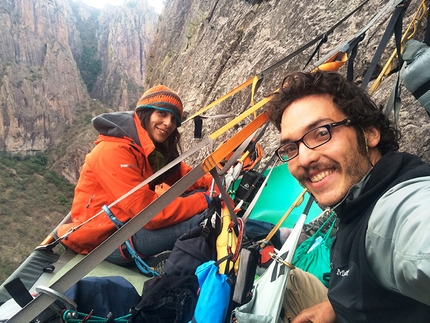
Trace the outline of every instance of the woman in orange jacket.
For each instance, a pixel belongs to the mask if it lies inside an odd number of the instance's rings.
[[[71,212],[72,222],[61,225],[57,233],[61,236],[70,229],[86,221],[102,210],[103,205],[109,205],[121,197],[178,156],[180,135],[177,129],[181,124],[183,105],[177,93],[161,84],[146,91],[139,100],[135,112],[117,112],[103,114],[94,118],[91,123],[100,134],[92,151],[87,155],[76,187]],[[182,234],[199,223],[201,213],[208,207],[209,199],[207,191],[210,187],[211,177],[207,174],[187,190],[194,193],[177,198],[132,237],[132,242],[137,252],[145,257],[172,249],[175,241]],[[123,224],[133,217],[158,197],[162,192],[192,169],[182,162],[168,172],[111,207],[110,210]],[[62,243],[78,253],[87,254],[118,229],[106,213],[102,213],[69,235]],[[121,248],[106,259],[119,264],[131,262]]]

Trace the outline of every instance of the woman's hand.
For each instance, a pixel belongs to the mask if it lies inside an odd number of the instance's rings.
[[[154,190],[157,195],[160,196],[171,187],[167,184],[163,182],[164,183],[158,184],[160,185],[155,185],[155,186]]]
[[[297,317],[293,319],[292,323],[333,323],[337,322],[336,316],[332,307],[329,301],[323,302],[301,311]]]

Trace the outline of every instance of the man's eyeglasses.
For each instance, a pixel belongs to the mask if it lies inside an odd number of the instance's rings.
[[[339,122],[335,122],[330,124],[323,125],[311,130],[304,134],[302,138],[298,140],[286,143],[279,147],[275,152],[276,154],[282,162],[287,162],[294,158],[298,156],[299,152],[298,144],[302,142],[307,148],[312,149],[319,147],[327,143],[332,138],[331,129],[338,126],[345,125],[350,125],[352,122],[352,120],[348,118]]]

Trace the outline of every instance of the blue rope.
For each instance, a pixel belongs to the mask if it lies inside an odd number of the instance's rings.
[[[135,263],[138,268],[144,275],[152,277],[159,276],[160,274],[156,272],[142,260],[142,259],[135,250],[129,240],[126,240],[125,244],[126,244],[127,249]],[[121,229],[119,228],[125,224],[119,220],[108,207],[109,206],[103,205],[105,206],[102,206],[103,211],[108,215],[109,219],[113,222],[117,229]]]

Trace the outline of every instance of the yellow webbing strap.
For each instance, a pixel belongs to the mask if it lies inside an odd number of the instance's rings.
[[[251,97],[251,106],[253,106],[255,105],[255,101],[254,98],[257,84],[259,79],[258,76],[254,76],[252,84]],[[254,112],[254,120],[257,116],[255,110]]]
[[[268,115],[266,111],[252,121],[241,130],[228,140],[225,142],[215,151],[203,161],[202,166],[203,170],[207,173],[226,157],[225,150],[230,152],[237,148],[240,144],[250,136],[260,127],[268,120]],[[223,127],[219,130],[210,135],[211,138],[216,138],[241,120],[241,119],[233,124],[231,123],[243,115],[241,115]],[[253,113],[257,109],[253,110],[247,110],[245,114]],[[257,105],[263,105],[261,100]]]
[[[307,189],[304,189],[293,203],[286,212],[280,219],[276,225],[275,225],[261,244],[260,247],[262,248],[266,247],[267,242],[270,241],[270,240],[286,219],[290,214],[295,207],[297,207],[303,202],[305,193],[307,192]]]
[[[348,56],[346,52],[338,52],[331,57],[322,64],[317,67],[316,69],[318,69],[322,71],[336,71],[345,64],[348,60]]]
[[[254,82],[254,77],[252,77],[231,91],[216,100],[212,102],[208,105],[189,117],[183,122],[181,123],[183,124],[189,121],[216,105],[233,95],[245,88]]]
[[[270,98],[264,98],[256,104],[245,111],[234,119],[229,122],[225,125],[210,135],[208,136],[213,140],[218,137],[247,117],[252,114],[268,102],[270,101]]]
[[[401,51],[403,54],[404,46],[405,42],[410,39],[415,35],[417,28],[417,23],[422,20],[426,13],[428,9],[425,2],[427,0],[423,0],[418,7],[416,12],[412,20],[403,34],[401,40]],[[370,88],[367,94],[371,95],[378,89],[382,81],[383,77],[388,75],[391,71],[394,58],[397,57],[397,50],[395,49],[380,73]]]
[[[238,159],[238,162],[243,164],[245,160],[249,155],[249,153],[251,152],[247,151]]]

